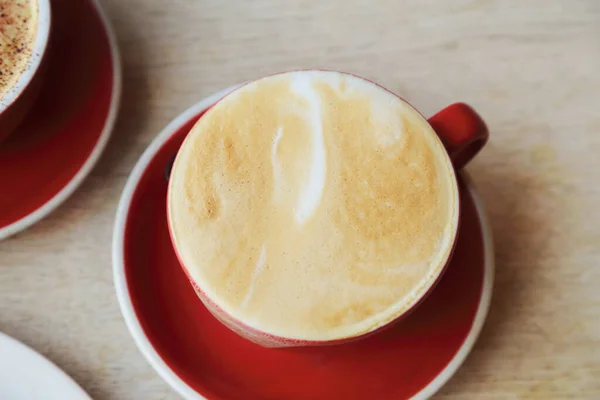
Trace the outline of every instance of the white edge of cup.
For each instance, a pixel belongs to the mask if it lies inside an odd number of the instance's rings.
[[[103,129],[95,146],[88,158],[68,184],[63,187],[57,194],[44,204],[30,214],[11,224],[5,227],[0,229],[0,241],[24,230],[41,220],[53,211],[69,197],[80,185],[89,174],[98,161],[103,151],[107,144],[115,124],[120,104],[122,85],[122,77],[121,60],[115,33],[109,20],[104,11],[97,0],[91,0],[99,15],[108,38],[112,60],[113,76],[113,85],[109,111],[107,115]]]
[[[127,285],[124,266],[124,237],[126,224],[130,206],[137,185],[150,162],[168,139],[193,117],[209,107],[240,85],[235,85],[227,89],[211,95],[188,109],[171,121],[157,136],[141,156],[131,173],[124,188],[121,199],[118,206],[113,233],[112,258],[113,266],[113,278],[116,292],[121,311],[129,331],[138,348],[149,363],[167,383],[186,399],[206,400],[173,372],[158,354],[146,336],[135,313]]]
[[[0,102],[0,114],[12,106],[29,84],[38,71],[39,67],[48,47],[51,23],[52,18],[51,13],[50,0],[37,0],[38,14],[38,21],[36,29],[36,37],[31,55],[27,61],[27,65],[25,69],[18,78],[16,83],[3,98]]]
[[[154,348],[143,330],[135,312],[128,289],[124,266],[124,237],[126,224],[131,202],[138,183],[150,162],[167,140],[180,128],[193,117],[241,85],[236,85],[208,97],[185,111],[168,124],[156,137],[142,155],[132,171],[125,186],[118,206],[113,233],[112,255],[114,284],[119,305],[128,329],[136,345],[148,362],[158,374],[165,381],[184,398],[190,400],[207,400],[186,383],[167,365]],[[483,234],[485,268],[481,297],[471,329],[462,345],[445,368],[425,387],[411,398],[411,400],[425,400],[434,395],[457,371],[471,351],[482,329],[490,307],[494,276],[494,254],[492,232],[483,205],[467,172],[460,172],[475,203]]]

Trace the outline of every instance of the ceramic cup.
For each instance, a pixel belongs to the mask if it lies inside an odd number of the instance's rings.
[[[469,106],[463,103],[455,103],[443,109],[427,120],[430,125],[440,138],[452,162],[454,168],[451,172],[456,180],[456,171],[462,168],[480,151],[487,141],[489,136],[488,130],[482,118]],[[433,289],[451,260],[451,254],[443,266],[432,279],[428,289],[419,294],[413,304],[390,321],[381,325],[376,329],[353,336],[336,338],[332,340],[304,340],[296,338],[277,336],[253,327],[227,313],[217,304],[219,300],[210,298],[194,280],[188,272],[176,246],[174,246],[177,256],[197,295],[211,313],[226,326],[241,336],[253,342],[266,347],[312,346],[337,344],[355,340],[365,337],[389,327],[413,310]],[[168,220],[172,243],[175,243],[170,218],[171,213],[167,210]],[[457,234],[450,240],[456,244]],[[400,99],[408,104],[405,100]]]
[[[35,32],[35,37],[32,42],[31,49],[31,54],[26,64],[23,68],[17,80],[8,91],[0,100],[0,142],[10,135],[23,119],[36,98],[42,83],[45,69],[50,38],[51,26],[51,13],[50,0],[37,0],[35,6],[37,6],[37,20]]]

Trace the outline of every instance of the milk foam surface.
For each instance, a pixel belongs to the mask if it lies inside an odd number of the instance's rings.
[[[26,67],[32,51],[36,34],[37,20],[37,2],[34,0],[0,0],[0,101],[15,84]]]
[[[333,72],[303,71],[270,76],[246,85],[224,98],[207,112],[192,129],[178,155],[172,171],[168,200],[173,239],[189,274],[207,296],[228,313],[248,325],[275,335],[308,340],[330,340],[368,332],[396,317],[409,307],[429,288],[451,252],[458,221],[458,193],[450,161],[440,141],[422,116],[399,98],[376,85],[356,77]]]

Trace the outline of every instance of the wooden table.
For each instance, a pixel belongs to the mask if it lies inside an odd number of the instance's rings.
[[[0,329],[39,350],[73,376],[95,399],[174,399],[179,398],[146,363],[127,332],[114,295],[111,270],[111,234],[116,207],[126,177],[143,150],[167,122],[191,104],[226,86],[281,70],[309,67],[345,70],[373,79],[402,95],[428,115],[457,99],[471,103],[486,118],[492,132],[491,144],[469,168],[486,203],[494,231],[497,256],[497,274],[491,313],[478,343],[460,371],[439,394],[438,399],[600,399],[600,2],[595,0],[425,1],[375,0],[196,0],[102,0],[119,36],[124,65],[124,89],[121,113],[114,135],[102,159],[80,190],[53,214],[26,232],[0,243]]]

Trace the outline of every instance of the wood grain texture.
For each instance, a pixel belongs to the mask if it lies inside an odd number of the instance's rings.
[[[478,0],[450,1],[344,0],[294,1],[170,0],[102,0],[119,36],[124,65],[124,92],[121,112],[114,135],[98,166],[76,194],[44,221],[20,235],[0,243],[0,329],[39,350],[73,376],[96,399],[174,399],[179,398],[145,362],[129,336],[119,311],[112,284],[110,252],[112,225],[119,196],[127,176],[140,154],[165,124],[191,104],[226,86],[281,70],[312,67],[344,70],[370,78],[400,94],[428,115],[458,99],[472,104],[486,119],[493,135],[489,146],[469,168],[487,206],[495,236],[497,255],[497,278],[490,317],[475,348],[460,371],[435,398],[442,399],[599,399],[600,395],[600,110],[600,2],[593,0]]]

